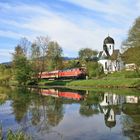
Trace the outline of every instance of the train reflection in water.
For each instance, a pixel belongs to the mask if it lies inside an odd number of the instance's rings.
[[[51,96],[56,98],[65,99],[72,99],[71,101],[73,102],[78,101],[80,105],[79,111],[80,115],[86,117],[90,117],[94,115],[94,114],[99,115],[103,115],[103,121],[105,125],[107,128],[116,130],[118,125],[122,124],[122,131],[125,136],[139,138],[140,134],[139,130],[140,126],[140,122],[138,121],[140,116],[140,96],[130,95],[122,95],[116,94],[111,92],[97,93],[93,91],[87,91],[63,89],[41,89],[40,95],[41,94],[47,96]],[[63,104],[68,104],[69,102],[70,101],[67,100],[63,101]]]
[[[87,111],[94,112],[95,110],[99,112],[104,114],[104,117],[105,125],[110,128],[115,127],[117,122],[116,121],[116,116],[120,116],[122,112],[127,115],[126,108],[126,106],[130,105],[137,104],[140,102],[140,97],[136,96],[127,96],[119,95],[107,92],[103,93],[105,94],[100,94],[99,92],[99,97],[97,98],[100,98],[98,103],[96,107],[94,102],[92,105],[91,103],[91,99],[87,96],[91,95],[89,91],[83,91],[83,93],[80,92],[82,91],[71,90],[65,89],[64,91],[61,89],[40,89],[40,94],[44,96],[50,96],[58,98],[70,99],[78,101],[83,100],[83,102],[81,102],[81,107],[82,111],[86,110]],[[90,101],[90,105],[89,103]]]
[[[67,90],[69,91],[61,91],[57,89],[41,89],[40,92],[41,95],[48,96],[57,97],[69,99],[76,100],[82,100],[86,97],[85,96],[75,91],[76,92],[72,91]]]
[[[20,127],[25,134],[31,134],[35,140],[42,139],[53,139],[62,140],[78,139],[82,140],[89,139],[102,139],[111,140],[112,138],[115,140],[125,140],[127,139],[136,140],[140,139],[140,91],[132,90],[118,90],[108,91],[84,90],[79,90],[59,88],[53,87],[44,89],[32,88],[20,88],[14,87],[10,88],[4,87],[6,88],[0,88],[1,93],[0,98],[0,119],[2,123],[3,129],[3,134],[5,134],[10,127],[15,132]],[[6,134],[3,138],[6,139]],[[115,92],[119,92],[116,95]]]

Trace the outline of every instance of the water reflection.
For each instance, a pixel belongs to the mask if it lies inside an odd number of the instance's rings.
[[[122,127],[122,131],[125,136],[129,136],[132,140],[135,139],[140,139],[140,97],[138,96],[126,96],[118,95],[106,92],[104,95],[104,98],[102,102],[100,103],[101,109],[104,114],[105,118],[105,122],[106,126],[111,127],[109,128],[115,127],[116,123],[116,115],[121,115],[121,119],[122,119],[121,123],[123,124]]]
[[[60,90],[56,89],[40,89],[40,94],[44,95],[45,96],[59,97],[60,99],[60,97],[70,99],[77,100],[81,100],[85,98],[83,97],[85,96],[81,95],[81,93],[79,94],[78,92],[70,91],[62,91],[59,89]]]
[[[7,94],[8,93],[9,93],[10,90],[8,88],[10,87],[0,87],[0,105],[4,104],[6,101],[7,99],[8,101],[8,97],[6,93],[5,95],[5,90]]]
[[[0,87],[0,103],[0,119],[2,123],[4,130],[4,135],[8,128],[12,128],[14,130],[21,129],[26,133],[33,136],[33,139],[104,139],[111,140],[112,138],[118,140],[126,139],[130,139],[134,140],[140,138],[140,96],[132,95],[128,95],[116,94],[112,92],[98,92],[92,91],[64,89],[60,88],[48,89],[32,89],[20,88]]]

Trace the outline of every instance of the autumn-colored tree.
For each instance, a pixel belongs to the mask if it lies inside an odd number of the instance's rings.
[[[82,66],[78,59],[74,59],[70,60],[64,61],[63,66],[65,68],[70,68],[81,67]]]
[[[89,48],[84,48],[80,50],[79,53],[79,57],[80,61],[86,61],[90,60],[97,55],[97,51],[95,51]]]
[[[31,54],[30,59],[33,71],[34,82],[35,80],[37,82],[40,78],[39,76],[38,78],[38,73],[42,71],[42,67],[41,52],[40,48],[41,50],[41,48],[34,42],[33,44],[32,42],[31,49]]]
[[[98,77],[104,73],[102,65],[97,62],[91,61],[90,61],[86,63],[87,75],[90,77],[88,78]]]
[[[50,41],[50,39],[47,35],[46,37],[44,36],[41,36],[37,37],[35,42],[36,44],[39,48],[41,54],[42,66],[40,67],[41,69],[40,73],[41,72],[45,71],[47,66],[46,67],[46,63],[47,59],[46,61],[46,56],[48,48],[48,45]]]
[[[51,41],[48,45],[47,53],[46,57],[47,59],[47,63],[48,69],[49,71],[54,70],[61,69],[62,67],[62,58],[63,50],[62,49],[57,42]]]
[[[140,56],[139,58],[140,54],[140,17],[138,17],[135,21],[133,25],[129,31],[128,36],[128,38],[124,41],[123,41],[122,45],[123,43],[123,47],[122,47],[124,52],[123,53],[123,58],[126,63],[134,63],[138,65],[139,67],[140,65]]]

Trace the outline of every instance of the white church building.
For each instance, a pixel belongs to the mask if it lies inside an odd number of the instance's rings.
[[[119,50],[114,48],[115,44],[114,39],[109,36],[105,38],[103,44],[103,51],[100,51],[97,57],[98,57],[98,61],[101,65],[102,64],[104,71],[107,75],[107,73],[111,73],[113,72],[122,70],[124,68],[124,64],[121,58],[121,54]]]

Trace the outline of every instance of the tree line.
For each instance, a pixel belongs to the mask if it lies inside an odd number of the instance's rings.
[[[39,71],[41,73],[44,71],[48,71],[60,69],[62,68],[62,59],[63,51],[62,49],[57,42],[53,41],[50,41],[49,37],[39,36],[41,37],[37,37],[35,41],[32,43],[27,39],[26,38],[22,38],[19,43],[15,48],[15,50],[13,54],[11,55],[13,56],[12,67],[14,71],[14,78],[21,84],[26,85],[28,81],[36,80],[37,83],[39,79],[38,75]]]
[[[99,70],[100,68],[99,64],[96,61],[92,62],[93,58],[97,55],[97,51],[95,51],[89,48],[83,48],[79,50],[79,54],[78,58],[64,62],[63,51],[59,44],[58,43],[54,41],[50,41],[49,37],[47,37],[41,36],[36,38],[36,40],[32,43],[26,38],[22,38],[16,47],[14,53],[12,54],[13,58],[12,62],[12,66],[14,78],[21,85],[25,85],[29,83],[29,82],[33,84],[39,82],[40,78],[39,76],[38,78],[38,73],[41,73],[45,71],[50,71],[68,68],[81,67],[85,67],[90,78],[91,77],[99,75],[100,75],[101,70]]]
[[[97,77],[103,74],[103,70],[102,66],[98,63],[97,56],[98,52],[89,48],[83,48],[79,50],[78,54],[78,58],[72,59],[74,60],[69,60],[64,62],[63,54],[63,50],[59,44],[55,41],[51,41],[49,37],[47,36],[39,36],[32,42],[31,42],[26,38],[22,38],[17,45],[13,54],[12,55],[12,69],[0,65],[0,73],[1,77],[0,79],[0,83],[4,81],[5,82],[9,81],[9,79],[14,79],[19,82],[18,83],[22,85],[26,85],[29,81],[31,82],[35,82],[37,83],[40,79],[37,75],[39,74],[37,73],[41,73],[44,71],[49,71],[62,69],[67,68],[81,67],[85,67],[87,71],[87,75],[91,78],[93,77]],[[122,57],[125,63],[135,63],[138,67],[139,69],[140,65],[140,17],[138,17],[130,29],[128,33],[128,35],[127,39],[122,42],[122,48],[123,54],[122,52]]]
[[[134,22],[131,28],[129,29],[128,36],[122,43],[122,48],[123,52],[122,56],[124,61],[126,62],[124,63],[135,63],[139,68],[140,66],[140,17],[138,17]]]

